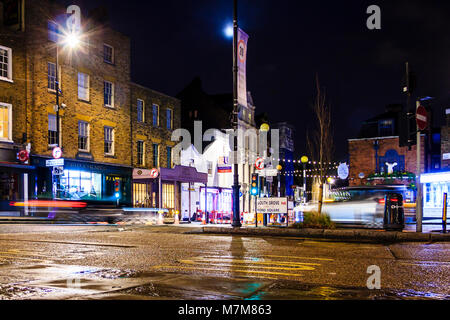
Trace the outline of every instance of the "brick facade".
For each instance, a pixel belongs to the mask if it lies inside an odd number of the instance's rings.
[[[377,140],[379,145],[378,156],[382,157],[390,150],[395,150],[399,156],[405,156],[405,172],[417,173],[417,150],[415,145],[413,146],[410,152],[407,147],[399,147],[399,137],[384,137],[382,138],[374,138],[349,140],[350,173],[349,177],[351,186],[365,185],[370,182],[366,178],[370,175],[376,173],[376,152],[374,148],[374,144]],[[421,171],[423,174],[424,170],[424,150],[422,150]],[[359,178],[360,173],[365,175],[364,179]],[[422,137],[422,144],[426,140]]]
[[[134,83],[131,86],[132,95],[131,99],[132,113],[133,139],[133,166],[136,168],[153,168],[158,167],[153,161],[153,145],[157,143],[159,150],[159,167],[170,168],[172,164],[168,164],[167,147],[174,147],[176,143],[171,141],[172,133],[174,128],[180,128],[181,124],[181,109],[179,100]],[[137,156],[137,141],[143,141],[145,145],[145,157],[143,165],[138,165]],[[143,122],[138,122],[137,105],[138,98],[144,102],[144,116]],[[153,126],[153,105],[157,105],[159,109],[159,117],[157,126]],[[172,110],[172,129],[167,129],[167,109]],[[173,155],[172,160],[176,162]]]
[[[103,178],[108,178],[108,170],[113,170],[113,175],[123,177],[123,193],[130,202],[132,168],[137,167],[137,140],[147,141],[145,168],[153,167],[151,146],[154,142],[160,145],[160,167],[167,167],[167,146],[175,146],[171,141],[172,130],[180,127],[180,104],[178,100],[131,82],[131,43],[128,37],[112,29],[106,22],[82,16],[82,35],[80,44],[75,50],[60,44],[57,51],[56,43],[49,39],[49,22],[54,22],[66,14],[66,8],[55,0],[24,0],[23,17],[19,25],[5,27],[0,18],[0,48],[12,49],[12,80],[0,79],[0,105],[12,105],[12,135],[6,139],[0,139],[0,163],[18,163],[17,152],[31,146],[31,164],[39,167],[39,179],[38,194],[45,193],[52,188],[52,174],[43,171],[46,158],[51,158],[53,146],[49,146],[49,115],[55,115],[56,91],[49,89],[48,64],[56,64],[58,51],[59,76],[61,93],[59,99],[60,109],[60,139],[64,159],[72,164],[80,162],[87,168],[92,165],[98,172],[103,170]],[[79,122],[88,122],[88,150],[79,150]],[[89,90],[88,99],[80,99],[79,74],[89,75]],[[137,122],[136,102],[138,98],[144,100],[146,108],[146,121],[142,124]],[[113,154],[105,154],[105,127],[113,128]],[[152,104],[160,105],[160,126],[156,128],[152,126]],[[105,81],[113,85],[113,104],[105,106]],[[173,123],[170,129],[166,128],[166,111],[169,107],[173,112]],[[105,61],[104,52],[105,45],[113,48],[112,61]],[[2,8],[0,4],[0,16],[3,16]]]

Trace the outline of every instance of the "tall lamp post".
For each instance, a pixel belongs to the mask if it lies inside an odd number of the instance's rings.
[[[240,194],[239,175],[238,152],[238,139],[237,135],[238,125],[238,112],[239,114],[238,105],[238,70],[237,59],[238,52],[237,48],[238,42],[238,11],[237,7],[238,1],[234,0],[234,7],[233,30],[233,114],[232,123],[235,134],[234,137],[234,173],[233,196],[233,217],[232,228],[238,228],[242,227],[240,216]]]
[[[306,205],[307,201],[306,186],[306,165],[309,161],[308,157],[304,156],[301,159],[301,161],[303,165],[303,189],[304,191],[303,196],[303,200]]]

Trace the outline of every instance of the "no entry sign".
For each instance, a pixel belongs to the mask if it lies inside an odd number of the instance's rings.
[[[417,109],[416,116],[416,120],[418,128],[421,131],[426,129],[428,125],[428,114],[426,110],[423,106],[419,106]]]

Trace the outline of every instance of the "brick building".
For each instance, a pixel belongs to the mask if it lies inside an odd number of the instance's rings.
[[[416,146],[412,146],[411,150],[407,147],[400,147],[399,128],[400,113],[402,109],[402,105],[391,105],[386,108],[386,112],[366,121],[362,125],[361,130],[358,138],[348,140],[350,166],[349,181],[351,186],[366,185],[395,184],[403,184],[409,186],[413,191],[416,183],[417,163],[417,151]],[[428,139],[431,134],[423,134],[421,138],[423,148],[421,154],[421,173],[432,171],[429,169],[435,167],[439,158],[439,152],[435,152],[437,145],[438,147],[441,139]],[[424,142],[429,142],[429,146]],[[415,196],[411,193],[411,197]]]
[[[133,168],[171,167],[171,131],[180,126],[180,106],[178,100],[132,83],[130,75],[130,39],[109,27],[106,12],[96,9],[85,16],[81,16],[82,35],[80,43],[73,49],[61,43],[68,16],[67,9],[54,0],[33,1],[29,0],[2,0],[0,4],[0,200],[7,201],[19,199],[59,199],[115,202],[118,198],[121,205],[132,205]],[[64,161],[63,175],[55,175],[46,162],[52,158],[52,150],[59,145],[62,150]],[[60,125],[60,135],[59,140],[56,110],[56,85],[59,81]],[[153,112],[154,106],[158,107],[157,115]],[[158,125],[152,125],[155,118]],[[115,192],[118,184],[120,192]],[[156,144],[158,153],[154,152]]]

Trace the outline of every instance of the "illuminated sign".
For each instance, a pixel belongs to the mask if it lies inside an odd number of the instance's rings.
[[[65,164],[65,160],[63,159],[55,159],[53,160],[47,160],[46,162],[46,166],[49,167],[63,167]]]

